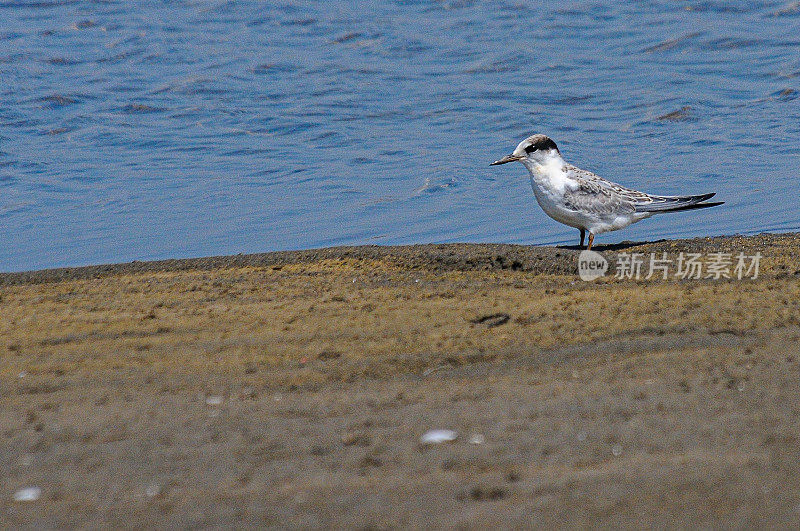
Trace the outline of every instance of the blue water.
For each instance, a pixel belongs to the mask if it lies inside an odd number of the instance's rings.
[[[578,233],[547,218],[536,205],[522,165],[487,166],[533,132],[550,134],[570,162],[632,187],[663,194],[716,191],[727,205],[702,211],[661,216],[598,238],[598,242],[800,229],[800,3],[739,1],[584,2],[370,1],[224,2],[20,1],[0,1],[0,271],[96,263],[266,251],[349,244],[399,244],[433,242],[576,243]]]

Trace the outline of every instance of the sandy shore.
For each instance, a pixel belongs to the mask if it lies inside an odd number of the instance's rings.
[[[762,253],[758,279],[622,280],[609,276],[588,284],[576,276],[578,250],[504,245],[443,245],[345,248],[128,264],[0,275],[0,522],[5,526],[209,526],[232,525],[387,527],[526,525],[615,525],[794,526],[800,517],[800,261],[800,234],[786,234],[624,244],[597,248],[613,265],[620,253]],[[435,427],[456,430],[459,438],[445,445],[420,445],[420,435]],[[14,501],[14,494],[27,487],[41,488],[38,501]]]

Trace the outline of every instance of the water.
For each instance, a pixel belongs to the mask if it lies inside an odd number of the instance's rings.
[[[60,266],[355,244],[396,244],[464,241],[539,244],[577,242],[577,231],[553,222],[537,208],[522,165],[488,166],[533,131],[553,136],[567,160],[631,187],[664,194],[716,191],[727,205],[703,211],[660,216],[599,238],[599,242],[799,229],[800,101],[800,3],[738,1],[551,3],[443,1],[435,2],[175,2],[0,0],[0,271]]]

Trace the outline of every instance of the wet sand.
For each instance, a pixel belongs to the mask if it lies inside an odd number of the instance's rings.
[[[373,527],[578,525],[607,526],[794,526],[800,518],[800,282],[800,234],[787,234],[622,244],[596,248],[614,264],[619,253],[739,252],[763,254],[758,279],[624,280],[608,277],[588,284],[576,276],[577,249],[463,244],[398,247],[361,247],[127,264],[0,275],[0,522],[5,526],[216,526]],[[458,439],[441,445],[420,445],[420,435],[436,427],[456,430]],[[37,501],[13,501],[19,488],[40,487]]]

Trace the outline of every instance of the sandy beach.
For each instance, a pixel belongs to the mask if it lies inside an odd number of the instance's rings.
[[[577,275],[578,249],[485,244],[353,247],[0,274],[0,522],[4,526],[266,526],[321,527],[656,526],[789,527],[800,519],[800,305],[799,233],[621,244],[596,248],[613,266],[606,278],[584,283]],[[618,279],[612,269],[620,254],[714,253],[762,254],[757,279]],[[421,444],[420,437],[431,429],[453,429],[458,438],[444,444]],[[17,492],[38,487],[36,500],[16,501]]]

